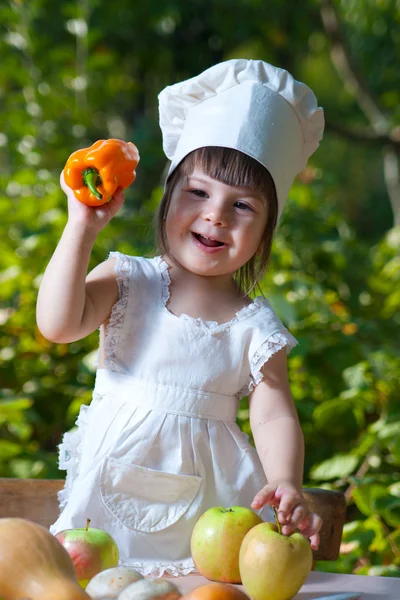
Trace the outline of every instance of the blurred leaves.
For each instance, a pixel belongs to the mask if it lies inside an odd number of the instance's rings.
[[[313,467],[310,471],[310,477],[315,480],[324,481],[346,477],[353,473],[358,463],[357,457],[353,455],[338,454],[333,457],[313,466]]]
[[[198,0],[151,0],[145,3],[51,0],[9,0],[0,5],[0,425],[0,475],[10,477],[59,477],[56,452],[63,432],[73,427],[81,404],[89,404],[94,381],[98,334],[68,345],[50,344],[35,326],[35,304],[40,278],[67,221],[66,201],[59,187],[59,175],[70,153],[101,138],[118,137],[136,142],[142,155],[135,184],[127,191],[125,206],[100,236],[93,251],[90,268],[106,258],[111,250],[149,256],[153,251],[152,219],[162,194],[165,163],[158,124],[157,95],[163,87],[196,74],[216,62],[233,57],[260,58],[279,65],[312,87],[329,121],[351,127],[365,125],[365,117],[350,90],[340,80],[330,60],[330,43],[322,27],[319,2],[287,3],[256,0],[216,0],[206,6]],[[400,322],[400,229],[395,227],[383,175],[382,148],[349,141],[328,128],[322,145],[294,184],[276,234],[270,265],[261,288],[299,343],[289,355],[289,376],[306,443],[305,483],[345,491],[349,506],[339,561],[318,564],[319,569],[399,577],[400,513],[400,350],[398,333]],[[351,57],[394,128],[400,126],[399,3],[392,0],[335,1]],[[251,439],[247,398],[241,400],[238,422]]]

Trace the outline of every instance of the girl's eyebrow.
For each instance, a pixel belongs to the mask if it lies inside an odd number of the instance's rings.
[[[200,177],[188,175],[186,178],[187,181],[196,181],[206,185],[209,183],[208,181]]]

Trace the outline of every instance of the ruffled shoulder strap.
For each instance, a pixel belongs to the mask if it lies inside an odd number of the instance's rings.
[[[262,369],[266,362],[276,353],[285,347],[287,354],[298,343],[283,324],[273,309],[268,301],[264,301],[262,305],[255,315],[255,320],[250,341],[248,348],[249,372],[248,380],[241,391],[240,395],[246,395],[252,392],[255,387],[263,378]]]
[[[108,259],[115,259],[114,269],[119,291],[119,297],[112,309],[105,337],[105,367],[111,370],[115,370],[116,362],[116,351],[119,341],[122,328],[124,324],[127,306],[129,299],[129,288],[132,262],[130,257],[119,252],[110,252]]]
[[[118,252],[111,252],[108,257],[115,260],[114,268],[119,291],[118,299],[112,308],[105,336],[104,348],[105,352],[104,365],[106,369],[119,372],[125,372],[126,368],[125,360],[122,355],[126,349],[125,342],[130,343],[127,335],[137,323],[137,314],[149,314],[159,306],[159,287],[160,283],[158,271],[154,265],[154,259],[137,256],[131,256]],[[131,318],[135,314],[135,323]]]
[[[276,353],[286,347],[287,354],[299,342],[289,333],[287,329],[282,326],[282,330],[272,334],[265,340],[261,344],[253,355],[250,360],[250,369],[251,373],[248,388],[249,394],[262,379],[262,368],[267,361]]]

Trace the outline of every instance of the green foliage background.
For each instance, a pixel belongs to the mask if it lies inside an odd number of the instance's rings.
[[[0,4],[0,391],[0,476],[57,478],[56,447],[64,430],[72,428],[81,404],[90,402],[94,376],[93,360],[98,341],[97,333],[70,345],[54,345],[45,340],[35,326],[35,304],[40,278],[62,232],[67,217],[66,203],[57,181],[68,154],[101,138],[114,137],[135,141],[142,154],[135,185],[127,191],[125,207],[98,238],[90,267],[105,259],[110,250],[150,255],[153,247],[152,218],[162,193],[162,175],[165,165],[158,122],[157,95],[164,86],[191,76],[219,61],[235,57],[260,58],[285,68],[314,89],[329,121],[324,142],[294,186],[275,238],[272,261],[262,287],[282,319],[300,343],[291,353],[289,364],[292,389],[306,438],[305,485],[344,490],[348,500],[348,514],[339,561],[317,565],[322,570],[400,576],[400,376],[400,350],[398,330],[400,322],[400,231],[394,222],[383,175],[382,146],[353,141],[330,126],[329,122],[350,128],[367,126],[365,115],[331,63],[329,41],[320,17],[321,1],[309,0],[300,3],[254,0],[212,0],[149,0],[141,4],[123,0],[111,3],[98,0],[4,0]],[[335,1],[350,53],[371,92],[379,101],[393,128],[400,125],[399,48],[399,4],[394,0]],[[247,402],[243,399],[239,416],[240,426],[249,433]]]

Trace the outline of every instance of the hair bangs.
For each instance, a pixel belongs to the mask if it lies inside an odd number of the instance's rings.
[[[226,185],[237,187],[246,187],[253,190],[259,190],[266,198],[270,195],[271,185],[274,186],[272,179],[264,167],[254,159],[247,155],[237,150],[224,147],[204,147],[190,153],[182,163],[182,175],[189,176],[196,167],[200,167],[206,175]]]

